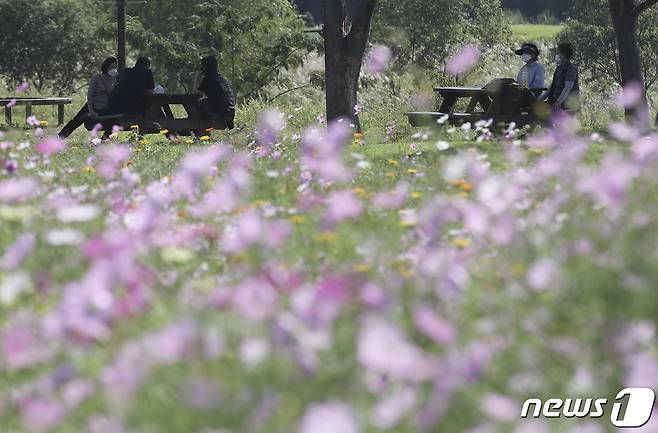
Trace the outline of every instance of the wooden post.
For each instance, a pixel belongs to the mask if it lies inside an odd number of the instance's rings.
[[[64,124],[65,116],[65,105],[63,104],[59,104],[58,107],[58,126]]]
[[[119,70],[122,71],[126,68],[126,0],[117,0],[117,17],[118,29],[117,40],[118,62]]]
[[[30,117],[32,116],[32,104],[28,102],[27,104],[26,102],[26,110],[25,108],[26,116],[26,120]]]
[[[5,107],[5,117],[7,125],[8,126],[10,126],[12,123],[12,107]]]

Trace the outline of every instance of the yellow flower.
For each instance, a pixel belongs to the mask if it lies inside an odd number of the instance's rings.
[[[324,231],[324,232],[317,234],[314,238],[315,240],[319,242],[323,242],[327,243],[335,241],[337,239],[337,235],[335,233],[328,231]]]
[[[355,194],[363,198],[367,196],[367,194],[366,190],[360,187],[357,187],[353,189],[354,194]]]
[[[417,172],[417,169],[408,169],[408,171],[407,169],[408,173],[413,174],[417,174],[418,170]]]
[[[419,192],[414,191],[414,192],[411,193],[411,198],[416,199],[420,199],[422,196],[423,195]]]
[[[257,200],[253,202],[253,206],[259,208],[261,208],[269,204],[269,202],[264,200]]]
[[[194,142],[194,140],[192,139],[187,139],[185,142],[188,144],[193,144]]]
[[[133,126],[132,124],[130,128],[133,130],[135,130],[139,129],[139,125],[134,124]]]
[[[45,127],[48,126],[48,122],[46,121],[40,121],[39,124],[41,127]]]
[[[471,245],[471,240],[466,238],[457,238],[452,241],[452,245],[458,248],[462,249],[467,247]]]
[[[140,141],[139,139],[138,144],[142,145],[146,145],[147,144],[147,140],[143,139],[141,140]]]
[[[293,215],[290,219],[293,224],[298,225],[303,223],[305,219],[304,218],[303,216],[299,215]]]
[[[365,263],[359,263],[361,264],[356,264],[354,267],[354,271],[358,273],[366,273],[370,271],[370,269],[371,269],[369,265]]]
[[[392,178],[396,177],[396,174],[393,172],[387,172],[385,177]]]
[[[92,166],[87,166],[83,167],[82,171],[88,173],[95,173],[96,171],[96,169]]]
[[[165,135],[169,133],[169,130],[168,129],[164,129],[160,131],[160,134]]]
[[[452,180],[449,182],[451,185],[459,188],[466,192],[470,192],[473,188],[472,184],[463,179],[455,179],[457,180]]]
[[[211,138],[207,135],[205,135],[198,138],[202,141],[209,141],[210,139]]]
[[[388,162],[390,165],[396,166],[398,165],[398,161],[397,160],[389,159]]]

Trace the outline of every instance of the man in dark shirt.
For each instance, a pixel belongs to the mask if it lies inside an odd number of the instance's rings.
[[[233,91],[230,84],[226,78],[218,72],[218,64],[215,56],[206,56],[201,61],[202,80],[197,89],[206,96],[199,103],[199,107],[201,112],[204,117],[211,117],[220,116],[230,118],[229,127],[232,127],[233,120],[235,112],[235,99]]]
[[[129,68],[123,71],[117,79],[117,84],[111,93],[108,103],[110,113],[115,114],[139,114],[143,115],[148,107],[148,97],[153,91],[155,87],[153,74],[150,68],[151,64],[149,59],[145,57],[140,57],[133,68]]]
[[[559,111],[576,112],[580,111],[580,100],[579,77],[578,69],[571,61],[573,54],[573,46],[568,43],[563,43],[558,46],[558,54],[556,57],[559,63],[554,74],[552,83],[550,88],[540,96],[540,100],[546,100],[552,107],[553,111]]]

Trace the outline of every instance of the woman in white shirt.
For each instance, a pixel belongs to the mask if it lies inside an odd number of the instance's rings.
[[[87,102],[80,110],[73,119],[67,123],[59,134],[59,137],[66,138],[71,135],[74,131],[84,123],[87,118],[101,115],[108,107],[108,99],[111,92],[116,84],[116,77],[118,76],[117,65],[117,59],[114,57],[109,57],[101,64],[101,73],[94,76],[90,81],[87,96]]]

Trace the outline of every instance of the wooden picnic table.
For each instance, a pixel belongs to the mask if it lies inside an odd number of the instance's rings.
[[[484,87],[438,87],[433,90],[443,98],[436,112],[412,112],[406,113],[412,126],[436,126],[438,120],[447,116],[448,123],[459,124],[492,119],[494,123],[501,123],[534,124],[540,121],[532,110],[519,105],[519,98],[515,101],[508,100],[510,95],[498,89],[492,89]],[[460,99],[468,99],[467,108],[462,112],[455,112],[455,106]],[[526,89],[518,88],[520,92],[530,92],[536,99],[546,88]]]
[[[32,106],[38,106],[57,105],[58,109],[58,125],[62,125],[64,123],[65,105],[71,104],[72,98],[54,97],[39,98],[21,97],[15,98],[0,98],[0,103],[5,111],[5,120],[7,125],[12,125],[12,108],[16,106],[25,106],[25,117],[26,119],[32,116]]]
[[[204,131],[208,129],[233,129],[233,118],[218,116],[208,118],[202,116],[198,105],[201,98],[200,94],[155,94],[149,96],[149,105],[144,115],[138,115],[122,114],[101,116],[91,119],[86,123],[88,130],[100,123],[104,130],[110,130],[116,125],[128,129],[133,125],[138,125],[141,134],[147,134],[158,133],[163,130],[183,135],[195,131]],[[183,107],[187,117],[176,118],[172,109],[172,105],[178,105]]]

